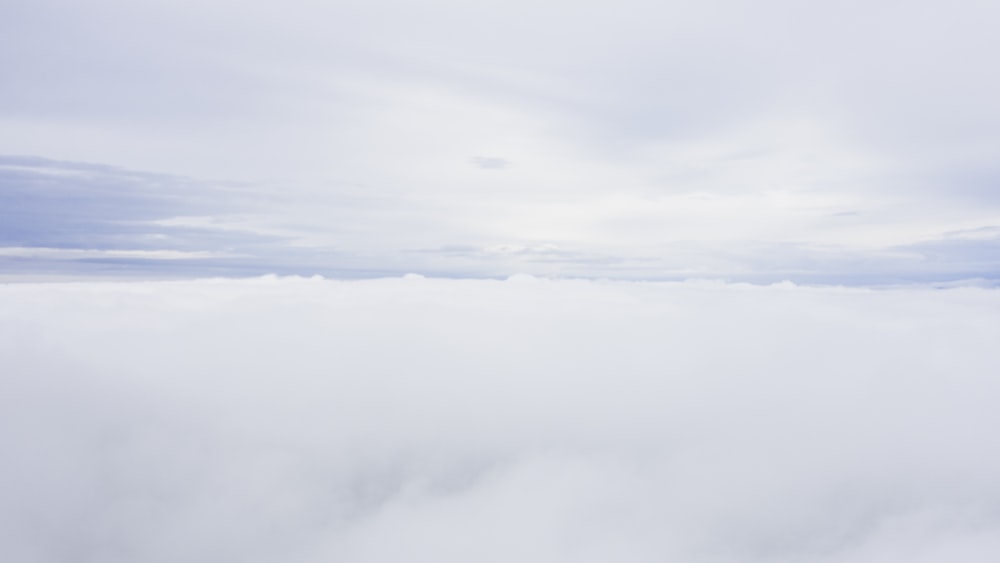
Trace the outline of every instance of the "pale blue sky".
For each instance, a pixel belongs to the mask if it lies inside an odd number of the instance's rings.
[[[520,271],[538,275],[658,279],[696,277],[841,283],[887,283],[997,276],[1000,269],[1000,76],[991,71],[1000,40],[992,27],[1000,11],[992,2],[697,2],[365,2],[97,1],[19,0],[7,4],[0,30],[0,218],[0,274],[183,276],[289,273],[366,277],[413,271],[432,275],[503,277]]]

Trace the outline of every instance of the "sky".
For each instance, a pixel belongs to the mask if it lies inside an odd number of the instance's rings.
[[[425,278],[414,274],[370,281],[276,276],[170,282],[0,283],[0,558],[5,561],[130,563],[239,561],[296,563],[499,562],[881,563],[886,561],[992,563],[1000,559],[1000,458],[994,434],[1000,423],[1000,290],[980,287],[882,289],[739,283],[557,280],[518,275],[505,280]]]
[[[741,281],[863,285],[1000,278],[1000,75],[992,71],[1000,43],[993,24],[1000,15],[996,2],[852,1],[822,4],[784,1],[625,2],[287,1],[92,0],[9,0],[0,23],[0,275],[4,279],[245,277],[267,274],[367,278],[415,273],[439,277],[503,279],[516,273],[569,278],[653,280],[703,278]]]

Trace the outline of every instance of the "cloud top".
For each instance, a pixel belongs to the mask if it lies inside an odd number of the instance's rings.
[[[408,277],[354,282],[279,277],[163,283],[8,284],[0,286],[0,447],[6,460],[0,485],[3,559],[98,561],[348,561],[660,561],[725,562],[939,560],[992,561],[999,555],[1000,457],[989,444],[988,429],[998,426],[998,291],[978,288],[874,290],[708,282],[654,283],[559,281],[521,276],[505,282]]]

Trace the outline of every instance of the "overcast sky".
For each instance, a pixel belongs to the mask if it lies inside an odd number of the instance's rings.
[[[0,28],[0,156],[0,265],[5,272],[172,275],[291,273],[362,277],[412,271],[445,276],[505,276],[518,271],[544,275],[643,278],[710,277],[855,283],[997,277],[1000,265],[1000,74],[993,71],[1000,42],[997,2],[848,1],[822,4],[784,1],[626,2],[501,1],[486,2],[146,0],[15,0],[6,2]]]

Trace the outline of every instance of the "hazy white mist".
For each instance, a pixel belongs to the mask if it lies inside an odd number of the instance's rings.
[[[1000,559],[1000,458],[994,434],[1000,423],[1000,291],[970,287],[877,290],[704,282],[665,283],[554,281],[521,276],[502,281],[406,278],[361,281],[285,278],[157,283],[0,284],[0,560],[53,562],[491,562],[936,562],[992,563]]]

